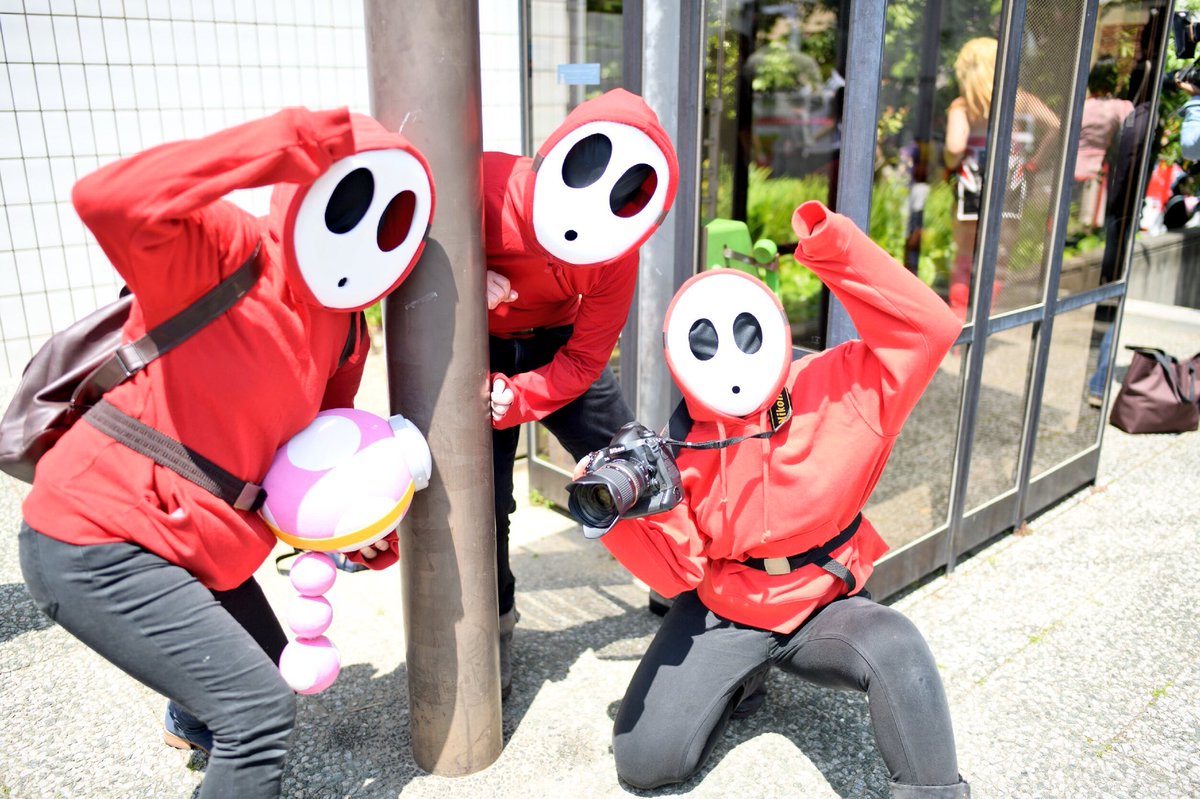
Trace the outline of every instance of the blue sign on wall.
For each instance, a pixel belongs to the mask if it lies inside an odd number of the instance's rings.
[[[571,63],[557,65],[557,83],[564,84],[598,85],[600,81],[600,63]]]

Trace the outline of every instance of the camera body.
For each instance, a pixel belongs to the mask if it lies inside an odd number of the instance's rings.
[[[1172,32],[1175,54],[1180,59],[1194,58],[1197,44],[1200,39],[1200,15],[1183,11],[1176,11],[1172,18]],[[1194,63],[1184,68],[1163,74],[1163,89],[1174,89],[1179,81],[1200,86],[1200,68]]]
[[[616,433],[608,447],[595,453],[585,475],[568,485],[568,511],[584,528],[585,536],[590,539],[599,538],[611,530],[618,520],[650,515],[666,511],[675,506],[683,497],[680,475],[671,446],[660,436],[637,422],[628,422]]]

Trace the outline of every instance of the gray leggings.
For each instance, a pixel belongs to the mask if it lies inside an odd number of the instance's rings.
[[[828,604],[792,634],[782,634],[730,622],[708,610],[693,591],[677,598],[637,668],[615,719],[613,748],[619,775],[632,786],[647,789],[687,780],[701,768],[750,684],[774,665],[815,684],[834,689],[867,692],[876,742],[889,770],[895,793],[906,796],[962,796],[966,787],[960,782],[948,705],[933,658],[919,630],[900,612],[857,595]]]
[[[281,677],[273,659],[286,639],[260,588],[251,580],[234,591],[214,594],[188,572],[135,545],[126,543],[80,546],[60,542],[22,525],[19,537],[21,570],[34,602],[47,616],[126,673],[187,709],[213,732],[214,743],[199,797],[241,799],[278,796],[284,760],[295,719],[295,695]]]

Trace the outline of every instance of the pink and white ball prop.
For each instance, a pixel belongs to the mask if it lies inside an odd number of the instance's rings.
[[[337,569],[331,558],[323,553],[308,552],[298,557],[291,568],[291,581],[298,594],[289,601],[286,616],[288,625],[298,637],[285,647],[279,662],[280,673],[293,690],[301,694],[314,694],[323,691],[333,683],[340,672],[340,654],[331,641],[323,635],[332,621],[332,607],[323,594],[331,588],[335,580]]]
[[[262,484],[268,495],[260,514],[277,537],[296,548],[317,551],[355,551],[386,536],[397,526],[409,507],[414,492],[426,486],[432,470],[429,449],[418,429],[399,415],[386,420],[371,413],[354,409],[338,409],[321,412],[312,423],[279,449]]]
[[[399,415],[387,420],[355,408],[320,412],[313,422],[278,451],[262,484],[268,496],[259,514],[279,539],[297,548],[309,550],[294,561],[289,576],[297,593],[289,603],[285,620],[297,637],[283,651],[278,668],[290,688],[301,694],[316,694],[331,686],[340,671],[340,653],[324,634],[332,622],[332,607],[324,595],[334,583],[338,569],[326,552],[359,550],[385,537],[397,526],[409,508],[414,491],[427,487],[432,469],[429,447],[416,427]]]

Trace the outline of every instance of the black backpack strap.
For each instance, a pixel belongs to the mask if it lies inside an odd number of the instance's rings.
[[[118,347],[111,357],[79,383],[70,403],[76,407],[92,405],[105,393],[141,370],[150,362],[179,345],[230,308],[247,293],[258,279],[261,269],[257,257],[261,247],[261,239],[251,255],[237,270],[180,312],[156,326],[137,340]]]
[[[365,314],[361,311],[352,315],[350,319],[348,335],[338,362],[338,368],[343,367],[353,355],[357,348],[358,342],[364,334],[367,327]]]
[[[125,446],[140,453],[213,494],[239,511],[257,511],[266,499],[266,492],[260,485],[242,480],[183,444],[127,415],[105,400],[101,400],[82,417],[94,427]]]

